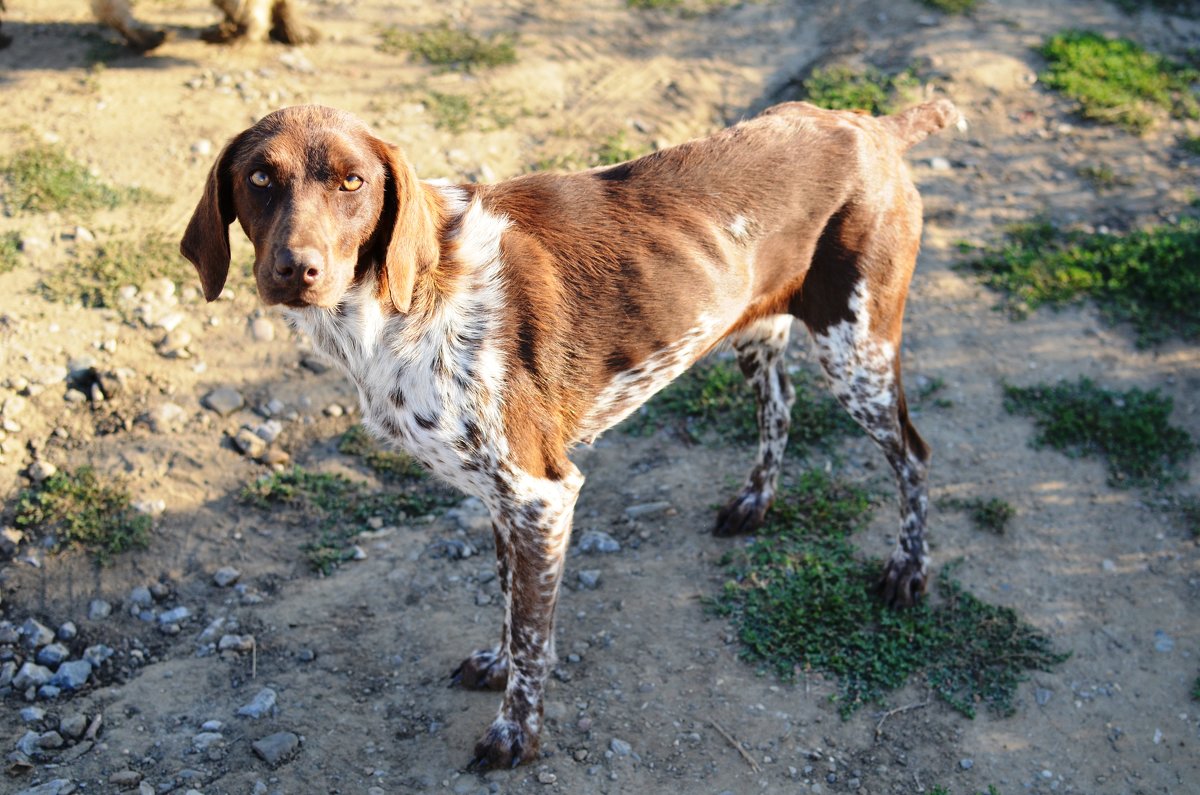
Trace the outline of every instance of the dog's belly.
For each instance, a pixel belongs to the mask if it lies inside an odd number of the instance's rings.
[[[573,442],[590,442],[604,431],[621,421],[686,370],[702,355],[717,343],[728,323],[710,315],[702,315],[695,326],[673,343],[661,349],[634,367],[615,375],[597,395],[588,412],[581,418],[574,435]]]

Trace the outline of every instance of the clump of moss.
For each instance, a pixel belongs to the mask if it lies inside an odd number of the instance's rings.
[[[892,112],[905,102],[919,83],[912,69],[890,74],[871,67],[858,69],[842,65],[814,69],[802,82],[803,98],[815,105],[833,110],[862,110],[878,115]]]
[[[116,555],[132,548],[143,548],[148,545],[152,523],[150,517],[134,509],[129,495],[118,482],[104,484],[91,466],[84,466],[72,471],[59,471],[35,486],[19,493],[13,524],[30,534],[53,538],[55,548],[81,547],[92,552],[99,563],[106,564]]]

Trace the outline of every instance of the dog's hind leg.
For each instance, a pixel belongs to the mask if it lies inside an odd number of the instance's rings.
[[[785,353],[792,322],[792,315],[775,315],[757,321],[736,334],[732,339],[739,365],[755,393],[759,434],[759,446],[757,459],[740,492],[719,512],[714,533],[720,536],[749,532],[760,526],[773,500],[790,426],[790,411],[796,395],[785,365]]]

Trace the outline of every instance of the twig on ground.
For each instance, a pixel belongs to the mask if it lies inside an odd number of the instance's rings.
[[[743,758],[749,765],[753,771],[757,774],[761,772],[758,764],[732,735],[723,728],[716,720],[710,719],[710,723]]]
[[[875,739],[878,740],[882,733],[883,725],[888,718],[908,711],[925,707],[931,702],[928,698],[924,701],[911,704],[893,709],[888,711],[883,714],[878,723],[875,730]]]

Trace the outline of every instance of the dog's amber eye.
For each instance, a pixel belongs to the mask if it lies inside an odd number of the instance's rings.
[[[249,181],[254,187],[261,188],[268,188],[271,184],[271,178],[267,173],[261,170],[255,170],[249,177]]]
[[[356,175],[348,175],[343,181],[342,188],[347,191],[357,191],[363,184],[362,178]]]

